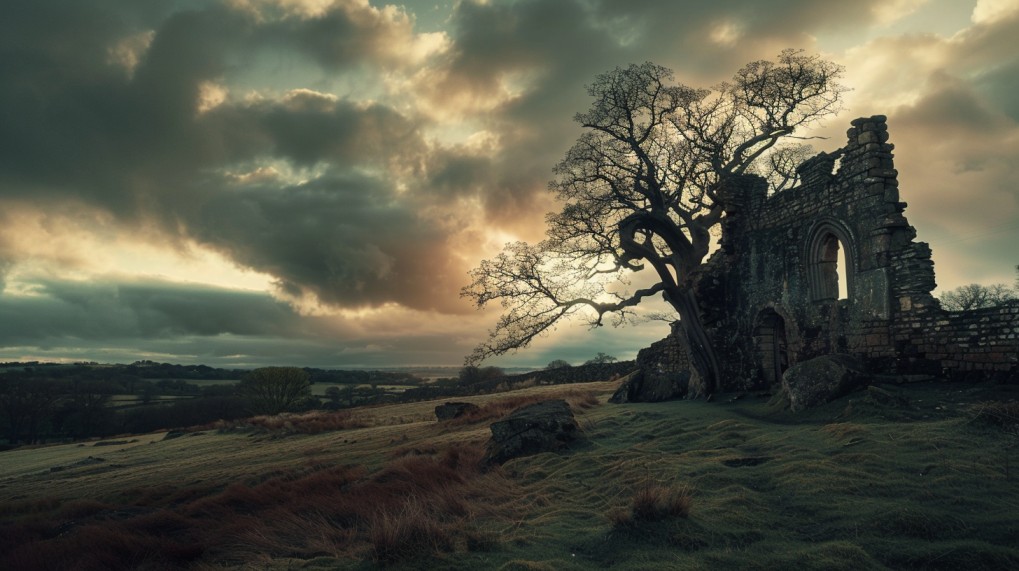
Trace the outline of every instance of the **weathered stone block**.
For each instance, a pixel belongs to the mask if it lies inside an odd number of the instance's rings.
[[[579,432],[573,413],[566,401],[560,399],[540,402],[520,408],[506,418],[491,425],[492,436],[488,444],[484,461],[487,464],[501,464],[513,458],[547,452],[560,450],[579,437]]]
[[[795,364],[783,375],[782,386],[789,399],[791,410],[797,411],[827,403],[867,384],[868,379],[858,358],[847,355],[826,355]]]

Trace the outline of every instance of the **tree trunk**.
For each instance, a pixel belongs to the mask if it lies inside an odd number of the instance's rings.
[[[680,315],[680,323],[686,333],[691,364],[704,381],[705,393],[710,394],[717,390],[721,377],[717,357],[700,317],[699,309],[693,291],[688,288],[678,288],[675,290],[666,292],[664,297]]]

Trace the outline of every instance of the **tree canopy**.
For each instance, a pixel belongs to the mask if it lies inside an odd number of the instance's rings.
[[[608,315],[614,324],[626,322],[637,304],[660,293],[675,309],[686,332],[695,366],[710,386],[718,371],[717,362],[701,322],[691,287],[693,274],[710,250],[711,232],[723,219],[729,199],[727,189],[732,178],[751,173],[757,160],[775,154],[777,166],[793,151],[781,151],[780,140],[799,136],[797,131],[839,111],[844,88],[839,82],[843,69],[834,63],[798,50],[785,50],[775,60],[749,62],[728,81],[706,90],[675,84],[672,71],[654,63],[635,64],[598,75],[587,91],[595,99],[590,109],[574,118],[585,130],[555,169],[550,188],[562,203],[562,209],[547,216],[547,237],[538,244],[509,243],[501,254],[483,262],[471,272],[472,283],[461,291],[480,308],[498,301],[505,311],[488,338],[468,358],[469,364],[525,346],[564,319],[582,316],[592,326],[601,326]],[[628,277],[647,268],[652,278],[639,277],[646,287],[632,288]]]
[[[952,311],[968,311],[976,309],[999,306],[1008,303],[1019,301],[1019,288],[1013,288],[1006,284],[994,284],[987,286],[975,283],[962,286],[950,291],[942,293],[939,298],[944,309]]]
[[[302,400],[310,396],[310,374],[303,369],[294,367],[266,367],[253,370],[242,380],[239,386],[239,392],[248,399],[251,410],[257,414],[273,415],[293,410]]]
[[[616,357],[609,355],[603,352],[598,352],[594,358],[588,360],[584,363],[585,365],[596,364],[604,364],[611,363],[617,361]]]

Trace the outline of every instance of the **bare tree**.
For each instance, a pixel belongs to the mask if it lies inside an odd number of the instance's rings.
[[[584,363],[585,365],[596,364],[604,364],[611,363],[617,361],[616,357],[609,355],[603,352],[598,352],[594,358],[590,359]]]
[[[292,410],[295,406],[310,395],[310,376],[306,370],[294,367],[266,367],[253,370],[242,380],[239,386],[239,391],[248,401],[250,410],[256,414],[262,414],[273,415]]]
[[[994,307],[1019,300],[1019,292],[1011,288],[1006,284],[995,284],[988,286],[974,283],[962,286],[953,290],[941,294],[940,299],[943,308],[952,311],[967,311],[990,307]]]
[[[752,165],[750,172],[757,174],[766,179],[772,192],[777,192],[797,186],[800,182],[800,178],[797,167],[814,154],[812,145],[802,143],[794,143],[796,144],[777,145]]]
[[[547,216],[547,238],[538,244],[511,243],[496,258],[483,261],[471,274],[473,282],[461,291],[480,308],[495,300],[506,310],[489,336],[468,358],[469,364],[528,345],[536,337],[549,331],[562,319],[583,315],[592,326],[600,326],[609,313],[621,324],[644,299],[661,294],[680,316],[694,364],[708,391],[713,391],[720,367],[702,323],[692,288],[695,270],[708,254],[712,231],[724,217],[732,180],[743,174],[781,140],[839,110],[844,87],[839,83],[842,67],[796,50],[786,50],[774,61],[752,61],[737,72],[733,79],[708,90],[672,84],[672,71],[651,63],[632,65],[597,76],[587,92],[595,99],[591,109],[574,117],[586,130],[557,166],[550,187],[564,204],[560,211]],[[653,286],[629,291],[627,276],[647,268],[654,272]]]

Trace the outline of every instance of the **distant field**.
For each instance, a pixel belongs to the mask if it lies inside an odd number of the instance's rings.
[[[110,553],[110,560],[169,564],[238,569],[368,569],[377,561],[396,568],[541,570],[578,569],[1019,569],[1019,436],[976,417],[973,404],[1018,397],[1013,387],[929,385],[898,391],[904,402],[865,392],[800,415],[784,412],[763,398],[719,395],[716,400],[574,407],[586,440],[566,454],[545,454],[514,460],[491,472],[479,472],[474,462],[489,434],[488,421],[464,424],[435,422],[432,410],[438,401],[355,409],[332,416],[294,418],[271,430],[232,425],[167,440],[160,434],[119,439],[112,444],[62,445],[0,452],[0,562],[27,564],[44,559],[78,567],[86,553]],[[556,397],[592,391],[603,404],[617,383],[535,387],[510,393],[458,399],[492,407],[505,399]],[[648,489],[689,496],[689,516],[624,517]],[[341,429],[312,434],[291,433],[298,425],[328,420]],[[19,537],[20,549],[4,560],[2,537]]]
[[[234,385],[240,382],[240,379],[230,379],[226,380],[212,379],[179,379],[185,382],[202,388],[210,386],[228,385]],[[349,386],[345,384],[321,383],[313,383],[311,386],[311,392],[313,396],[324,397],[327,389],[332,386],[336,386],[342,390]],[[408,388],[420,386],[417,383],[404,385],[396,384],[378,384],[377,388],[390,392],[402,392]],[[371,384],[357,384],[354,388],[362,389],[371,388]],[[175,379],[166,379],[169,380],[177,380]]]

